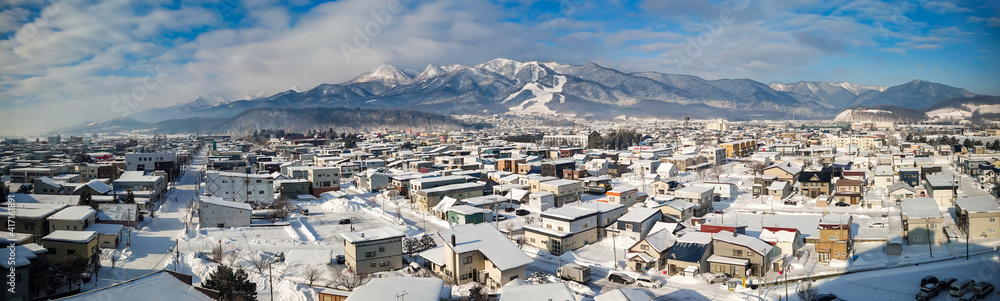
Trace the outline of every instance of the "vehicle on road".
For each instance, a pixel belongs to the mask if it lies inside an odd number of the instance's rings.
[[[608,277],[608,280],[612,282],[623,284],[630,285],[636,282],[636,280],[624,274],[618,273],[610,273]]]
[[[979,299],[985,299],[989,294],[993,292],[995,288],[993,284],[985,282],[978,282],[972,287],[971,292],[976,294]]]
[[[515,214],[518,216],[522,216],[530,214],[531,213],[527,210],[523,209],[518,209]]]
[[[648,276],[638,276],[640,277],[636,277],[636,284],[641,287],[655,288],[659,288],[662,287],[663,283],[659,280]]]
[[[937,278],[935,276],[929,275],[922,278],[920,284],[921,287],[929,283],[935,283],[939,282]]]
[[[939,295],[941,288],[942,282],[932,282],[928,283],[921,287],[920,291],[915,295],[916,300],[923,301],[931,300],[930,299]]]
[[[586,283],[591,281],[591,267],[573,263],[569,263],[560,267],[557,271],[557,276],[562,279],[574,281],[582,283]]]
[[[350,224],[352,223],[351,219],[347,218],[349,219],[342,219],[337,223],[340,224]]]
[[[971,291],[972,287],[976,284],[973,280],[969,279],[964,279],[966,280],[961,280],[956,282],[951,285],[949,294],[954,297],[958,297],[962,296]]]

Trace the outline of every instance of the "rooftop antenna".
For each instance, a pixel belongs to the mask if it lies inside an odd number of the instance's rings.
[[[408,293],[405,291],[401,292],[403,293],[397,294],[396,295],[396,299],[402,301],[406,300],[404,298]]]

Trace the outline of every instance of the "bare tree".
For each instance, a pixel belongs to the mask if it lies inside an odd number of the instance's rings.
[[[250,263],[253,267],[257,269],[258,273],[263,273],[263,270],[269,266],[272,261],[259,254],[255,254],[248,252],[246,257],[244,259]]]
[[[713,176],[714,176],[717,181],[721,181],[720,177],[723,171],[723,170],[722,166],[718,165],[713,165],[713,166],[709,168],[709,173]]]
[[[761,162],[754,162],[750,164],[750,168],[754,176],[758,176],[763,174],[764,169],[767,167],[765,163]]]
[[[525,224],[532,224],[535,222],[536,218],[535,216],[527,215],[525,216],[523,216],[523,217]]]
[[[227,265],[232,267],[235,266],[236,261],[240,258],[240,251],[238,250],[232,250],[234,251],[226,252],[224,253],[223,258]]]
[[[323,278],[324,274],[325,274],[323,270],[316,266],[311,266],[304,271],[303,275],[309,286],[313,286],[314,282]]]
[[[344,288],[349,291],[353,291],[355,288],[359,287],[367,282],[371,277],[370,275],[366,274],[359,274],[349,271],[345,269],[339,273],[335,273],[336,277],[334,281],[335,286]]]
[[[509,237],[513,234],[514,224],[513,222],[507,222],[503,224],[503,229],[506,230],[508,237]]]

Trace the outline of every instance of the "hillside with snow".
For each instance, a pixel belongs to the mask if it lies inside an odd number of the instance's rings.
[[[927,119],[927,115],[920,111],[916,110],[893,106],[875,106],[873,107],[854,107],[843,110],[834,117],[834,122],[861,122],[865,121],[882,122],[907,123],[923,121]]]

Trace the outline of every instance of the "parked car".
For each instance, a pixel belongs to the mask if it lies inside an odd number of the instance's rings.
[[[350,224],[352,223],[351,219],[342,219],[337,223],[340,224]]]
[[[730,278],[724,274],[720,273],[717,274],[706,274],[710,276],[705,277],[706,281],[711,284],[724,283]]]
[[[503,221],[508,219],[509,217],[505,215],[496,215],[495,218],[496,221]]]
[[[640,276],[636,278],[636,284],[641,287],[655,288],[659,288],[663,285],[662,281],[659,280],[648,276]]]
[[[637,281],[636,280],[626,275],[618,273],[610,273],[608,277],[608,280],[612,282],[629,285],[634,283]]]
[[[977,300],[977,296],[972,292],[968,292],[960,297],[958,300],[961,301],[972,301]]]
[[[530,214],[531,213],[527,210],[523,209],[519,209],[514,213],[518,216],[522,216]]]
[[[956,282],[951,285],[949,294],[954,297],[958,297],[962,296],[971,291],[972,287],[976,284],[973,280],[969,279],[964,279],[966,280],[961,280]]]
[[[916,300],[923,301],[931,300],[930,299],[939,295],[941,288],[942,282],[932,282],[926,284],[920,288],[920,290],[915,296]]]
[[[972,287],[971,292],[976,294],[979,299],[983,299],[987,297],[988,294],[992,293],[995,289],[993,284],[985,282],[978,282]]]
[[[815,301],[832,301],[843,300],[839,298],[834,294],[830,293],[826,293],[824,294],[820,294],[815,296],[812,300]]]
[[[939,287],[941,291],[946,292],[950,289],[951,285],[957,281],[957,279],[955,278],[946,278],[939,281],[940,284]]]
[[[346,260],[345,255],[338,255],[337,254],[336,259],[337,264],[345,264]]]
[[[839,207],[848,207],[851,205],[845,202],[837,202],[835,205]]]
[[[516,209],[513,207],[508,207],[504,209],[506,213],[507,212],[514,212]]]
[[[921,279],[920,286],[921,287],[929,283],[935,283],[939,282],[937,278],[935,276],[929,275]]]

